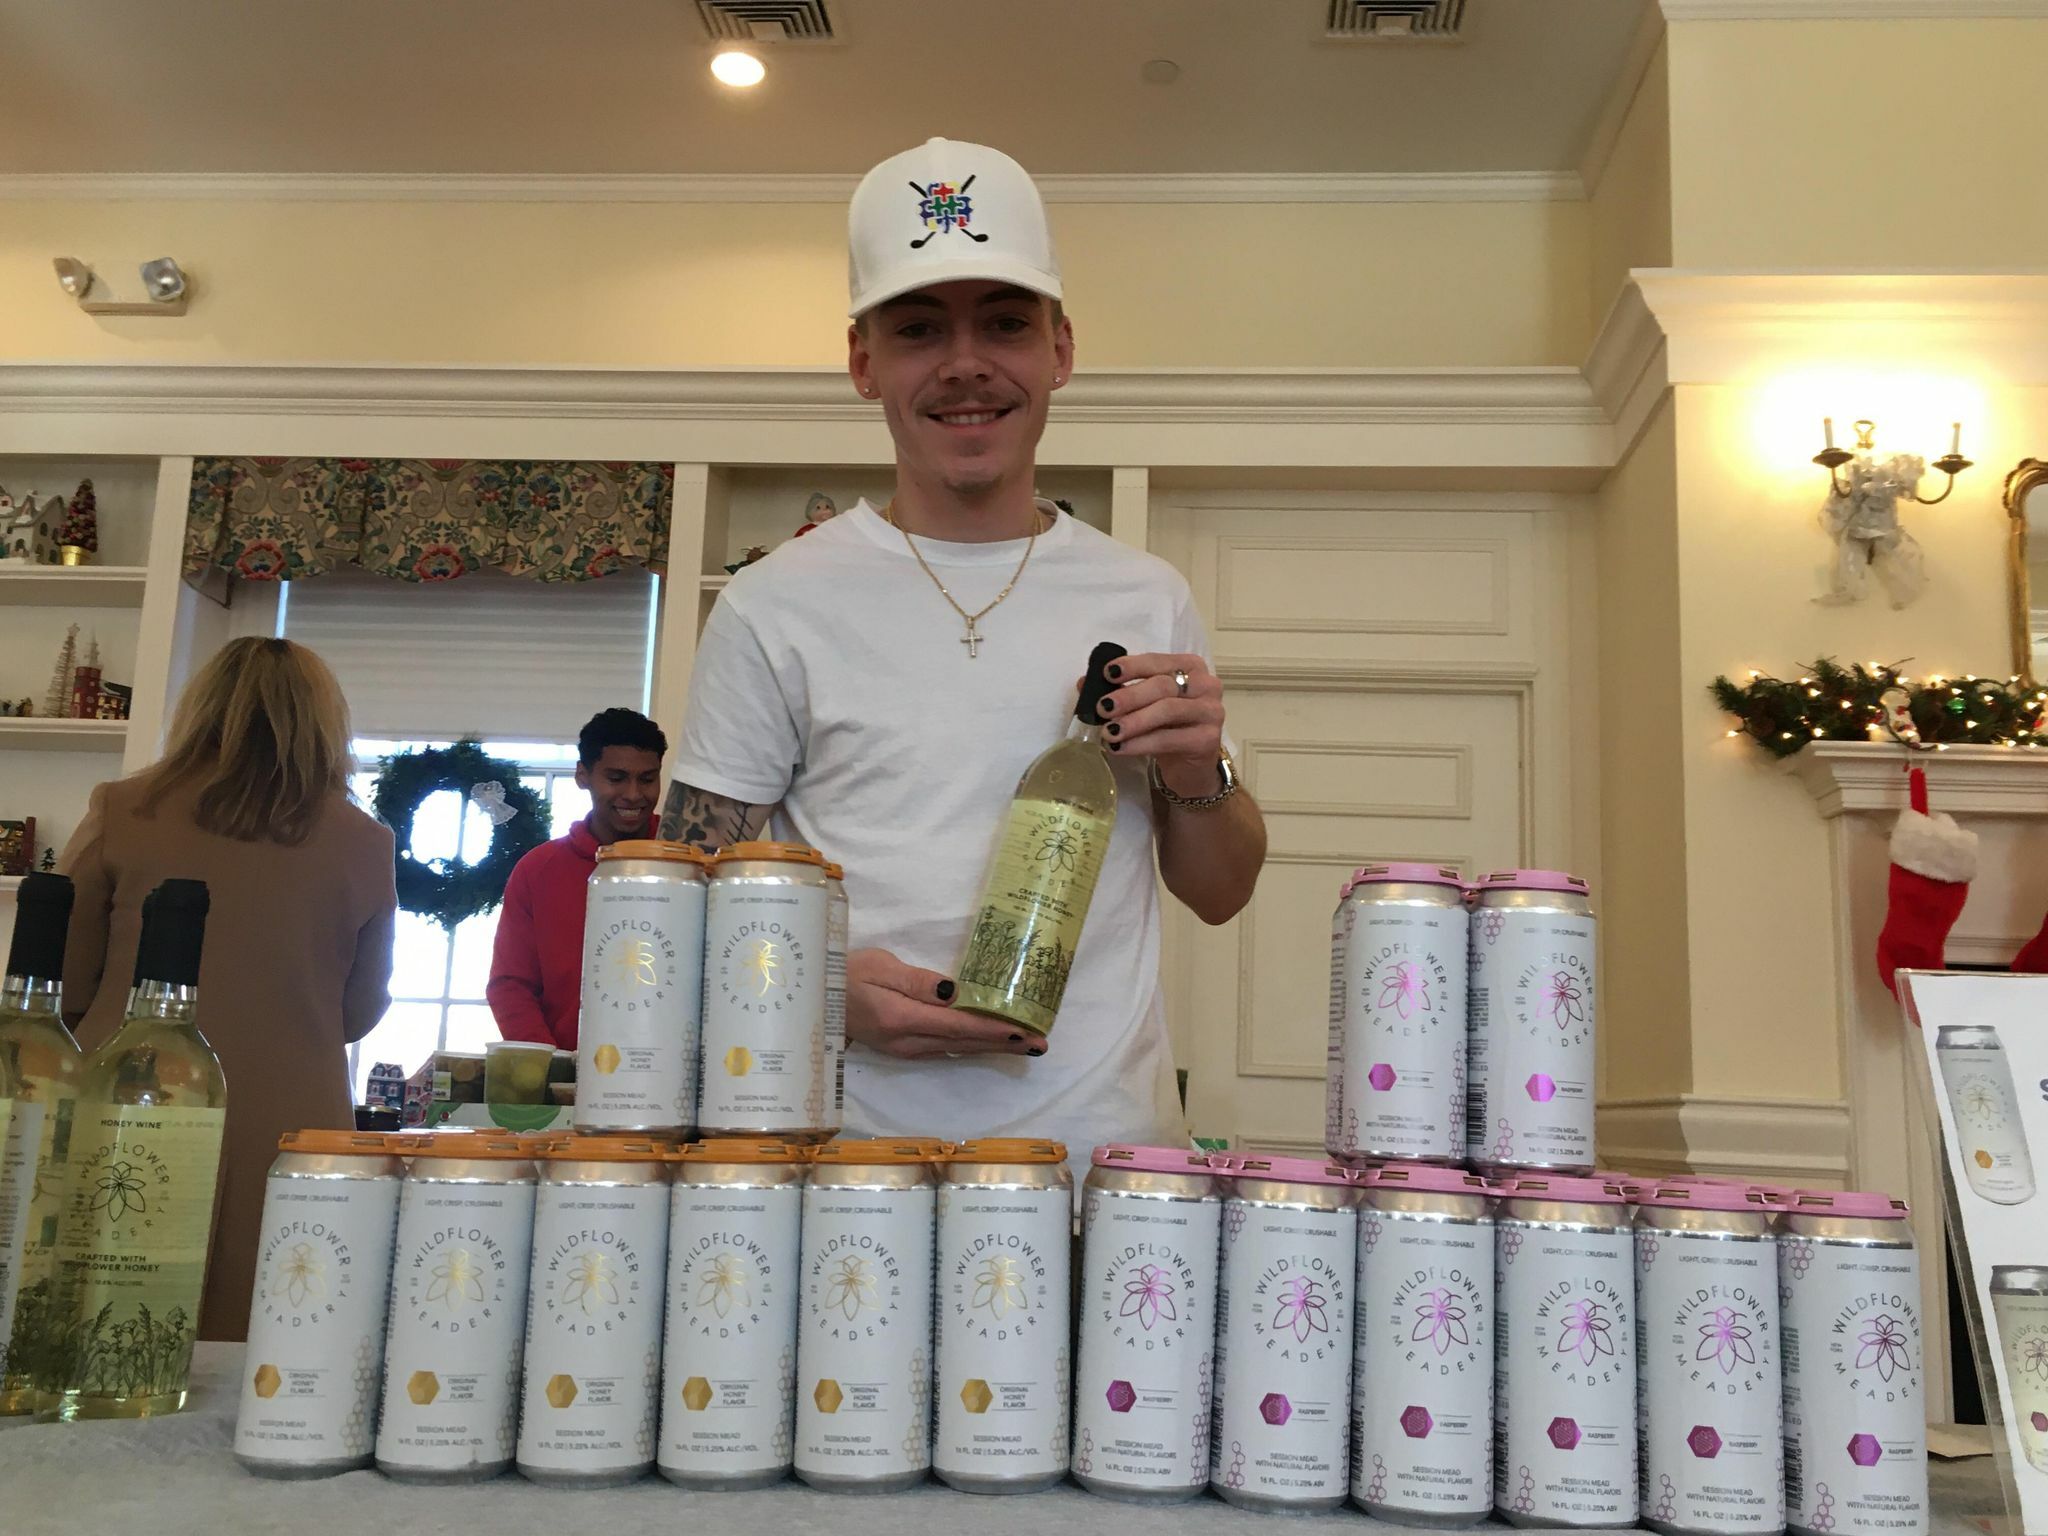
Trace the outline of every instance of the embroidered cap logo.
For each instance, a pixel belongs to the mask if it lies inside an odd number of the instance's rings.
[[[913,181],[908,184],[919,195],[918,214],[926,229],[925,234],[909,242],[911,249],[921,249],[936,235],[958,231],[978,243],[986,243],[990,237],[971,228],[973,208],[969,191],[976,178],[971,175],[956,187],[942,179],[925,186]]]

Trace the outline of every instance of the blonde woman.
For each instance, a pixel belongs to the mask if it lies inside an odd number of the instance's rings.
[[[133,973],[144,896],[165,877],[201,878],[210,888],[210,906],[200,984],[200,1027],[222,1061],[229,1092],[220,1204],[200,1325],[202,1339],[245,1337],[266,1171],[282,1132],[302,1128],[348,1129],[354,1123],[343,1047],[370,1031],[387,1008],[395,907],[392,833],[349,800],[350,732],[346,703],[334,675],[315,652],[281,639],[242,638],[227,644],[195,676],[176,709],[164,758],[145,770],[94,789],[87,817],[63,853],[60,866],[78,884],[63,977],[67,1016],[88,1052],[107,1041],[120,1023]]]

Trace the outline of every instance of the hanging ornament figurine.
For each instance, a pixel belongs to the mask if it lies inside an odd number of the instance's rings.
[[[1835,556],[1829,571],[1829,589],[1814,600],[1823,605],[1843,605],[1860,601],[1867,595],[1870,574],[1874,569],[1896,609],[1906,607],[1924,591],[1928,580],[1922,547],[1899,522],[1899,502],[1912,499],[1926,466],[1920,456],[1901,454],[1879,459],[1865,454],[1849,460],[1845,468],[1850,490],[1839,494],[1831,477],[1828,498],[1821,509],[1821,524],[1835,544]],[[1858,447],[1871,446],[1859,436]]]
[[[813,492],[809,498],[806,506],[805,521],[796,531],[794,536],[800,537],[814,530],[817,526],[837,515],[838,510],[833,498],[821,492]]]

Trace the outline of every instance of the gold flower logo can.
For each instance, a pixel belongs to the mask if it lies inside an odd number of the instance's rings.
[[[471,1131],[448,1131],[404,1136],[413,1151],[400,1189],[376,1455],[378,1469],[401,1483],[468,1483],[495,1477],[511,1466],[515,1449],[536,1183],[534,1139]]]
[[[806,1148],[780,1141],[738,1138],[694,1143],[673,1155],[662,1401],[656,1469],[673,1483],[692,1488],[731,1490],[767,1486],[789,1476],[793,1457],[799,1241]]]
[[[832,902],[825,860],[816,849],[790,844],[757,842],[736,844],[717,855],[708,891],[704,957],[702,1063],[697,1122],[705,1138],[741,1136],[771,1137],[809,1143],[828,1140],[841,1126],[839,1068],[830,1026]],[[839,1030],[843,1040],[843,981]]]
[[[1221,1201],[1217,1177],[1204,1154],[1187,1149],[1113,1144],[1095,1148],[1083,1190],[1083,1269],[1078,1301],[1081,1312],[1072,1467],[1077,1482],[1093,1493],[1138,1503],[1192,1500],[1209,1484]]]
[[[1508,1173],[1532,1169],[1566,1174],[1594,1168],[1595,1034],[1595,923],[1586,881],[1576,876],[1544,870],[1512,870],[1493,874],[1478,885],[1470,926],[1465,1156],[1476,1167]]]
[[[1922,1371],[1919,1268],[1905,1203],[1875,1193],[1792,1191],[1784,1195],[1776,1245],[1783,1348],[1786,1518],[1788,1529],[1817,1536],[1869,1536],[1926,1528],[1929,1498]]]
[[[932,1348],[935,1163],[946,1154],[945,1143],[914,1138],[834,1141],[817,1149],[803,1195],[797,1358],[795,1474],[813,1487],[843,1491],[890,1491],[925,1481],[931,1463]]]
[[[394,1149],[400,1138],[353,1132],[302,1131],[287,1134],[268,1173],[234,1447],[235,1459],[256,1475],[287,1478],[332,1475],[371,1463],[378,1414],[389,1283],[403,1166]]]
[[[1301,1512],[1340,1508],[1347,1495],[1357,1218],[1352,1178],[1343,1166],[1290,1158],[1233,1156],[1211,1159],[1225,1179],[1214,1392],[1218,1411],[1210,1458],[1209,1485],[1227,1502],[1253,1509]]]
[[[665,1147],[648,1139],[575,1136],[551,1139],[540,1148],[526,1325],[524,1378],[516,1461],[520,1474],[537,1483],[578,1487],[611,1486],[639,1479],[654,1467],[667,1262],[669,1194]]]
[[[1678,1536],[1733,1536],[1781,1531],[1785,1523],[1778,1257],[1769,1206],[1761,1194],[1737,1185],[1676,1180],[1638,1189],[1635,1228],[1641,1393],[1641,1515],[1644,1526]]]
[[[588,884],[579,1019],[575,1129],[591,1133],[685,1136],[694,1131],[700,1058],[707,859],[686,844],[628,839],[600,849]]]
[[[2048,1266],[1993,1266],[1989,1287],[1997,1348],[2002,1361],[2012,1410],[2007,1419],[2007,1432],[2016,1442],[2014,1449],[2034,1471],[2048,1475]]]
[[[1366,1512],[1398,1524],[1450,1526],[1478,1523],[1492,1511],[1495,1236],[1487,1185],[1478,1175],[1420,1164],[1390,1164],[1356,1176],[1360,1189],[1352,1411],[1354,1455],[1349,1493]]]
[[[1627,1188],[1613,1179],[1527,1174],[1495,1185],[1495,1378],[1494,1382],[1495,1514],[1513,1526],[1599,1529],[1634,1528],[1638,1511],[1638,1343],[1634,1245]]]
[[[956,1144],[941,1165],[937,1199],[937,1371],[933,1469],[941,1481],[967,1492],[1028,1493],[1063,1480],[1069,1462],[1071,1377],[1071,1263],[1073,1192],[1063,1144],[1050,1141],[986,1139]]]
[[[2034,1198],[2036,1183],[2012,1073],[1997,1030],[1989,1026],[1939,1026],[1936,1039],[1936,1055],[1967,1184],[1978,1197],[1995,1204],[2020,1205]]]
[[[1364,866],[1346,883],[1333,919],[1325,1148],[1333,1158],[1454,1162],[1464,1156],[1469,921],[1461,878],[1454,867],[1394,862]]]

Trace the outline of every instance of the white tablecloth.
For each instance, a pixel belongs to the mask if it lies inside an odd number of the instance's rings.
[[[822,1494],[793,1482],[766,1490],[720,1494],[685,1491],[656,1478],[625,1488],[578,1491],[539,1488],[510,1473],[491,1482],[456,1488],[402,1487],[366,1470],[318,1481],[280,1482],[250,1476],[233,1460],[231,1448],[242,1347],[200,1345],[191,1406],[182,1414],[146,1422],[21,1425],[0,1431],[0,1532],[7,1536],[230,1536],[274,1532],[297,1536],[347,1532],[352,1536],[476,1536],[483,1532],[554,1531],[616,1536],[734,1533],[743,1536],[953,1536],[1071,1536],[1079,1531],[1131,1536],[1243,1536],[1310,1531],[1373,1532],[1380,1524],[1355,1511],[1282,1521],[1233,1508],[1209,1497],[1178,1505],[1130,1505],[1097,1499],[1070,1485],[1025,1497],[976,1497],[933,1484],[895,1495]],[[1977,1536],[1962,1516],[1998,1510],[1999,1498],[1989,1459],[1935,1468],[1936,1536]]]

